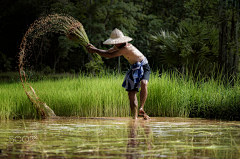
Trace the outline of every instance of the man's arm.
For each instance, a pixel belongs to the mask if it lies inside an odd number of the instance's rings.
[[[121,50],[122,51],[116,50],[113,51],[113,49],[105,50],[98,49],[92,45],[89,46],[91,47],[87,47],[87,49],[89,52],[90,53],[97,53],[101,56],[108,58],[111,58],[120,56],[124,54],[125,54],[125,52]]]

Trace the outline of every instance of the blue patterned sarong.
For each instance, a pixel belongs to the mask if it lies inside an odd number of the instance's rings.
[[[141,88],[140,81],[144,73],[143,67],[142,66],[149,63],[148,62],[148,61],[146,57],[145,58],[142,62],[138,62],[132,65],[131,66],[127,73],[126,74],[124,81],[122,85],[122,87],[126,88],[128,90],[132,90],[137,88]]]

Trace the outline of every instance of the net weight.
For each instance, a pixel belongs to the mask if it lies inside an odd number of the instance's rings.
[[[18,143],[22,142],[27,143],[27,142],[37,140],[37,136],[9,136],[9,142],[14,143],[14,142]]]

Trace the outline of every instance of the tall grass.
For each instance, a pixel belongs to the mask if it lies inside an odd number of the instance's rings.
[[[220,80],[216,80],[212,78],[207,81],[202,80],[197,82],[191,77],[183,77],[174,73],[163,73],[162,77],[159,79],[156,74],[150,79],[152,79],[149,84],[149,91],[148,100],[145,105],[149,106],[150,115],[154,116],[183,117],[199,117],[208,118],[229,119],[233,120],[239,119],[240,111],[240,89],[239,81],[236,81],[236,85],[233,87],[229,85],[224,85]]]
[[[234,87],[225,85],[219,80],[210,79],[207,81],[202,81],[196,82],[190,77],[183,77],[175,73],[164,72],[160,79],[157,73],[152,73],[150,79],[148,86],[148,97],[144,108],[147,113],[151,116],[184,117],[192,117],[213,118],[235,120],[239,120],[240,112],[240,86],[239,81],[236,81]],[[130,109],[127,92],[121,86],[125,75],[118,75],[113,73],[95,77],[90,77],[82,75],[72,78],[67,78],[56,80],[46,79],[36,82],[32,82],[31,84],[40,98],[41,101],[44,102],[53,109],[56,115],[61,116],[95,117],[124,117],[130,115]],[[21,83],[0,83],[0,115],[1,119],[23,118],[29,118],[36,117],[36,111],[28,99],[22,87]]]

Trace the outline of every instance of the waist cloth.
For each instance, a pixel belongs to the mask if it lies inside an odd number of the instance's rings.
[[[151,72],[150,66],[149,66],[147,58],[145,57],[143,61],[135,63],[136,64],[131,65],[130,69],[127,72],[124,80],[122,86],[123,87],[128,91],[139,91],[140,86],[141,88],[140,81],[143,79],[145,79],[149,81],[149,77]]]

